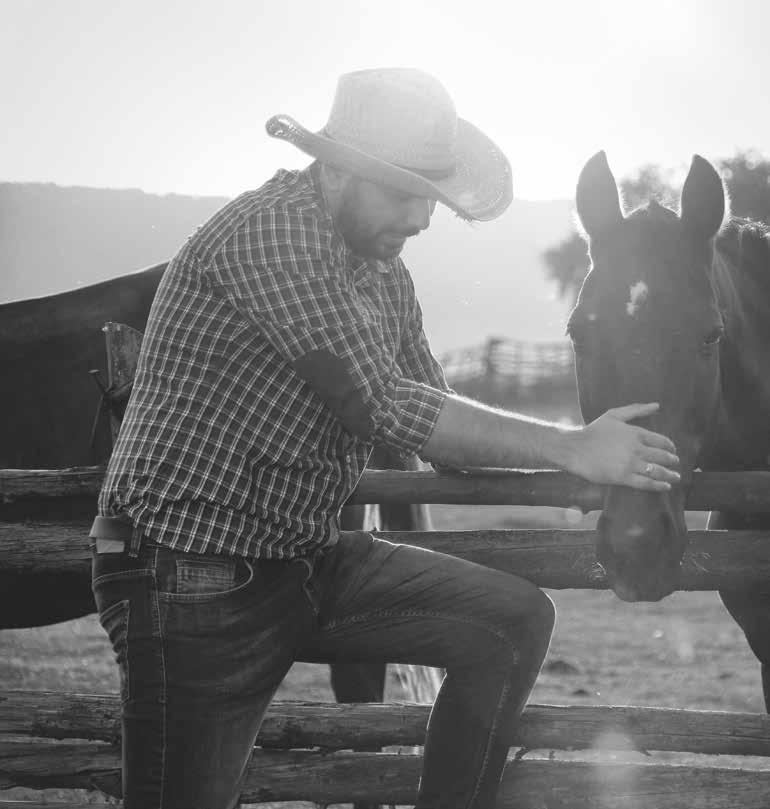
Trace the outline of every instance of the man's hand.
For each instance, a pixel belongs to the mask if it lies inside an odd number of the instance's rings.
[[[681,478],[675,469],[679,463],[673,443],[664,436],[626,422],[651,415],[659,408],[658,403],[648,404],[634,404],[609,410],[587,426],[568,434],[572,445],[571,457],[566,466],[567,470],[596,483],[630,486],[634,488],[651,491],[666,491]]]

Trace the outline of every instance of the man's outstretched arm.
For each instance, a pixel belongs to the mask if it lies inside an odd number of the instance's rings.
[[[657,404],[634,404],[610,410],[585,427],[566,427],[491,408],[450,394],[444,403],[433,432],[420,453],[421,457],[436,464],[459,467],[544,468],[563,469],[597,483],[624,485],[652,491],[665,491],[678,481],[676,449],[667,437],[626,422],[651,415],[659,408]]]

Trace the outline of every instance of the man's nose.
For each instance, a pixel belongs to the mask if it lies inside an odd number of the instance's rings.
[[[421,197],[412,197],[406,203],[405,221],[408,228],[417,231],[424,230],[429,226],[431,216],[435,207],[436,201]]]

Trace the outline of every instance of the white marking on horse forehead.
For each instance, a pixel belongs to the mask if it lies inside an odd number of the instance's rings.
[[[629,299],[626,304],[626,311],[629,316],[634,317],[637,313],[641,305],[647,300],[649,293],[649,287],[644,281],[640,280],[630,286],[629,291]]]

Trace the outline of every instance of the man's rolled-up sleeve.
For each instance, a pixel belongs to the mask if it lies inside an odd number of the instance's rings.
[[[332,411],[347,431],[368,442],[384,443],[403,454],[418,453],[432,433],[445,399],[445,393],[429,385],[403,377],[397,361],[383,349],[376,323],[358,301],[354,291],[322,255],[290,244],[271,245],[271,254],[255,257],[236,250],[224,251],[206,268],[207,275],[217,291],[248,320]]]

